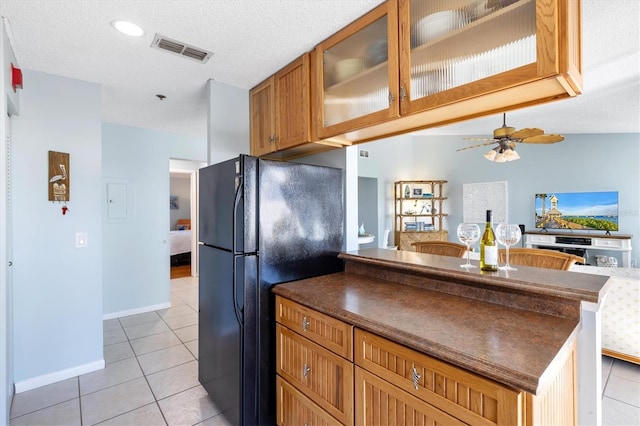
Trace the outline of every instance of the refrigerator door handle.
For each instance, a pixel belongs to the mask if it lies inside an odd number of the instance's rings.
[[[232,251],[234,255],[242,254],[242,252],[237,251],[236,245],[237,239],[237,222],[236,218],[238,209],[240,205],[240,200],[241,200],[244,187],[244,184],[242,176],[238,176],[237,178],[236,191],[233,208],[232,227]]]
[[[237,272],[236,262],[243,257],[234,256],[233,264],[232,279],[232,295],[234,312],[238,323],[243,328],[243,315],[242,308],[240,308],[237,299]]]

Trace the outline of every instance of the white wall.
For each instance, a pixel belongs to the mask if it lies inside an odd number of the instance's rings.
[[[522,159],[506,163],[495,163],[487,161],[482,155],[491,147],[485,147],[457,152],[459,148],[469,146],[469,141],[464,141],[461,136],[405,136],[362,144],[358,147],[371,151],[369,159],[359,159],[360,176],[378,177],[385,190],[379,221],[393,224],[393,181],[407,179],[446,179],[445,196],[449,197],[444,207],[449,215],[445,220],[451,241],[457,240],[452,231],[462,220],[462,185],[468,183],[508,181],[509,221],[524,224],[528,230],[534,227],[534,194],[545,192],[619,191],[620,214],[619,221],[620,228],[619,233],[632,235],[633,258],[639,259],[638,251],[640,247],[640,192],[637,187],[640,180],[640,134],[570,134],[563,142],[551,145],[535,145],[519,144],[517,149]]]
[[[104,365],[102,349],[102,235],[100,214],[101,150],[101,87],[94,84],[32,71],[24,70],[24,88],[22,92],[20,117],[13,117],[12,186],[13,210],[14,351],[16,391],[21,391],[99,368]],[[60,203],[48,201],[48,150],[70,153],[69,182],[70,197],[68,213],[63,216]],[[88,248],[75,248],[76,232],[88,232]]]
[[[178,209],[170,209],[170,223],[169,221],[170,230],[175,230],[177,221],[179,219],[190,219],[191,211],[190,204],[191,206],[190,181],[190,175],[185,177],[170,177],[170,196],[178,196]]]
[[[170,304],[169,220],[169,207],[170,158],[199,161],[206,161],[207,144],[205,140],[175,134],[113,124],[104,123],[102,129],[103,182],[112,181],[126,182],[131,193],[130,217],[123,221],[103,221],[104,239],[103,254],[104,316],[108,318],[156,309]]]
[[[249,117],[249,94],[248,90],[235,87],[213,80],[209,80],[207,86],[209,99],[208,122],[208,149],[207,158],[208,164],[215,164],[235,157],[241,154],[250,154],[249,141]]]
[[[13,115],[19,113],[19,91],[14,92],[11,86],[11,79],[10,74],[11,64],[18,65],[8,37],[8,23],[4,18],[0,18],[0,73],[0,218],[0,424],[9,424],[9,411],[13,394],[13,294],[12,273],[8,263],[12,260],[11,251],[11,226],[8,189],[8,151],[5,147],[5,142],[10,135],[11,118],[7,114]]]

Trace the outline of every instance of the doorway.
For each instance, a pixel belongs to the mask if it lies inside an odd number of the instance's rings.
[[[373,248],[378,247],[380,236],[378,230],[378,182],[377,178],[364,177],[358,176],[358,215],[359,233],[364,233],[377,236],[372,242],[358,244],[360,249]]]
[[[170,210],[169,214],[170,246],[170,279],[190,276],[197,277],[198,273],[197,233],[198,229],[198,205],[197,201],[198,185],[198,169],[205,166],[204,162],[170,159],[170,186],[169,190]]]

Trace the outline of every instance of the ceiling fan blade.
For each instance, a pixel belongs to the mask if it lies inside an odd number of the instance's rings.
[[[467,140],[484,141],[490,141],[497,142],[497,140],[492,138],[475,138],[465,137],[467,138],[463,138],[463,140]]]
[[[460,151],[474,148],[491,145],[495,143],[495,141],[491,141],[486,143],[474,145],[472,146],[461,148],[455,151]]]
[[[555,134],[543,134],[524,139],[520,142],[524,143],[545,144],[555,143],[560,142],[564,140],[564,136]]]
[[[524,139],[544,134],[544,132],[542,129],[534,128],[526,128],[516,131],[509,135],[510,138],[515,139]]]

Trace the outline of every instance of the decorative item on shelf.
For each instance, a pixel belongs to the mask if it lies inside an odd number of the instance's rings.
[[[431,193],[423,193],[422,196],[424,198],[433,198],[433,194]]]
[[[601,267],[614,267],[612,268],[618,267],[618,262],[616,258],[614,257],[607,256],[601,255],[596,255],[596,266]]]
[[[417,222],[407,222],[403,225],[405,225],[405,231],[417,231],[418,229],[418,227]]]
[[[410,185],[405,185],[404,194],[406,199],[411,197],[411,190],[409,186]]]
[[[359,235],[366,235],[366,232],[364,227],[364,223],[363,221],[359,228]]]
[[[413,197],[421,197],[422,195],[422,189],[420,188],[414,188],[413,191]]]

